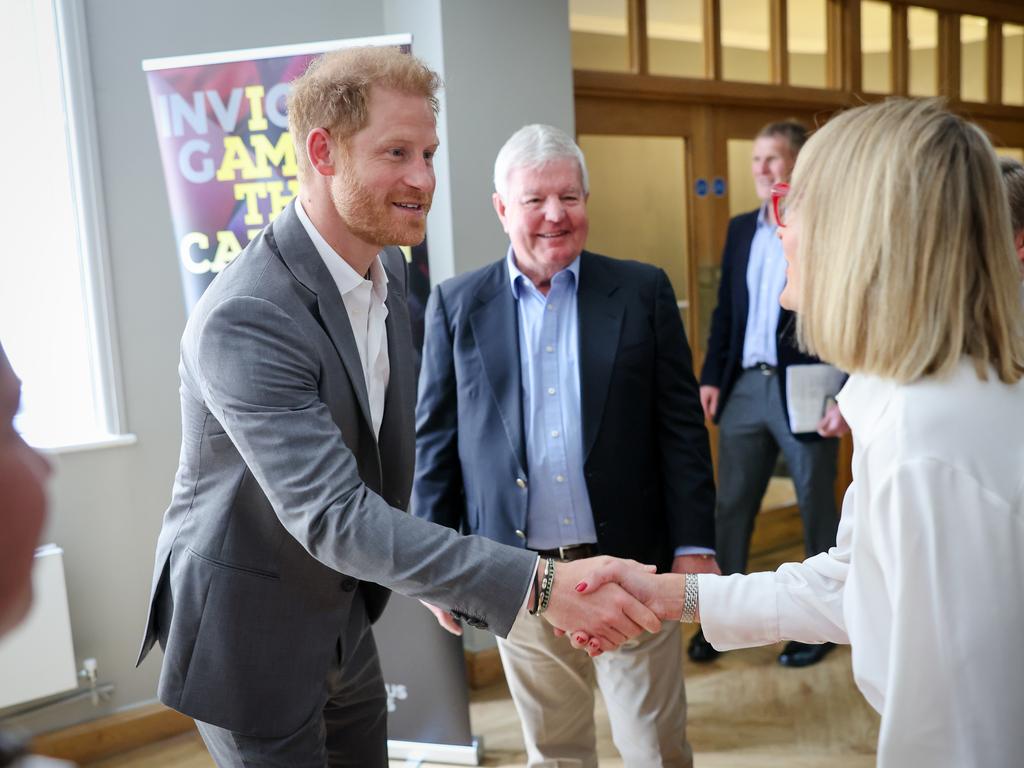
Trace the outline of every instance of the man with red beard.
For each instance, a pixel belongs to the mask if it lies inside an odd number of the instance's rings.
[[[562,628],[591,627],[610,647],[658,623],[653,614],[619,589],[588,605],[571,588],[579,571],[558,565],[558,577],[533,590],[537,554],[458,534],[404,514],[412,481],[414,389],[411,333],[404,297],[404,261],[387,268],[385,244],[416,244],[424,238],[425,218],[433,194],[437,76],[416,59],[391,48],[356,48],[324,55],[294,82],[289,101],[290,126],[299,161],[301,193],[208,288],[188,320],[181,346],[182,449],[173,494],[158,541],[149,616],[140,661],[158,640],[165,652],[158,693],[163,703],[193,717],[218,766],[383,768],[386,764],[386,694],[369,624],[382,613],[390,588],[429,600],[501,635],[508,634],[522,605],[547,609],[546,617]]]
[[[570,564],[599,553],[635,559],[678,573],[718,571],[713,557],[715,496],[709,448],[687,341],[672,288],[664,271],[647,264],[606,257],[586,250],[588,181],[584,156],[570,135],[548,125],[529,125],[514,133],[499,152],[495,164],[493,205],[511,244],[502,259],[437,286],[428,304],[417,416],[416,468],[411,509],[415,515]],[[590,662],[533,616],[525,616],[498,645],[504,670],[522,724],[530,766],[597,766],[593,689],[595,681],[604,695],[615,743],[627,768],[693,765],[687,737],[679,623],[667,624],[659,634],[645,634]],[[428,605],[444,628],[461,631],[451,615]]]

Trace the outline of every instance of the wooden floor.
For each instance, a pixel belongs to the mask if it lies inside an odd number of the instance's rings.
[[[686,687],[688,699],[688,735],[694,751],[697,768],[861,768],[873,766],[879,719],[855,688],[851,676],[849,648],[839,648],[818,665],[802,670],[784,669],[775,662],[780,646],[729,652],[712,663],[697,665],[686,661]],[[519,724],[505,684],[501,683],[471,695],[471,718],[474,732],[484,738],[485,766],[525,766],[525,755]],[[751,570],[771,569],[783,561],[802,558],[799,517],[795,510],[769,503],[770,510],[760,517],[753,547]],[[93,764],[105,768],[210,768],[213,764],[197,734],[188,734]],[[599,697],[598,706],[598,744],[601,765],[616,768],[623,766],[611,740],[607,717]],[[392,760],[392,768],[407,764]],[[774,499],[785,490],[775,489]]]

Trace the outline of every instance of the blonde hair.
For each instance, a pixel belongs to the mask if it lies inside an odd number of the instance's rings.
[[[1024,326],[1007,200],[994,150],[980,129],[947,111],[938,100],[894,100],[853,109],[835,117],[809,140],[795,166],[789,208],[799,214],[798,263],[798,336],[805,349],[850,372],[861,371],[907,383],[925,375],[949,373],[964,355],[971,357],[981,379],[990,365],[1002,382],[1013,383],[1024,374]]]
[[[350,48],[327,53],[313,60],[306,72],[294,80],[288,98],[289,127],[296,150],[300,179],[309,171],[309,162],[305,150],[305,142],[310,132],[317,128],[326,128],[339,146],[366,125],[369,118],[368,103],[371,87],[377,86],[424,97],[436,116],[440,107],[436,94],[441,86],[441,78],[420,60],[394,47],[371,46]]]

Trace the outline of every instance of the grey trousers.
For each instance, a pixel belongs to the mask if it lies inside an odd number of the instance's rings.
[[[337,649],[320,696],[323,703],[297,731],[283,738],[265,739],[248,736],[199,721],[196,726],[218,768],[383,768],[387,767],[386,694],[374,640],[361,598],[357,595],[353,602],[349,624],[340,634]]]
[[[825,551],[835,544],[838,519],[834,494],[839,440],[831,439],[803,442],[796,439],[791,432],[784,412],[777,374],[766,375],[757,369],[741,373],[730,395],[720,419],[716,537],[717,559],[723,574],[741,573],[746,571],[751,536],[757,514],[780,449],[784,455],[794,483],[803,524],[805,551],[808,557]]]

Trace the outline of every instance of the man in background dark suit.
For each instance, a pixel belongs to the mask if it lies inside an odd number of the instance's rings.
[[[435,289],[428,304],[417,416],[417,456],[412,503],[414,515],[565,561],[604,552],[680,572],[714,571],[713,481],[708,444],[689,349],[672,289],[664,271],[641,263],[608,258],[583,250],[587,232],[587,177],[583,155],[571,137],[551,126],[531,125],[510,137],[496,158],[494,208],[512,243],[504,259],[446,282]],[[596,765],[592,690],[595,674],[607,704],[615,743],[627,766],[690,766],[693,758],[685,736],[685,703],[678,622],[590,662],[531,617],[524,617],[498,647],[522,724],[530,765]],[[433,609],[441,624],[458,633],[458,627],[445,612]]]
[[[786,373],[788,366],[821,362],[799,350],[795,337],[795,318],[791,312],[780,307],[778,299],[785,284],[785,263],[769,204],[772,185],[789,180],[799,151],[808,136],[805,128],[794,120],[766,125],[757,135],[753,147],[752,171],[761,208],[731,219],[723,254],[718,303],[713,313],[706,357],[701,375],[700,397],[705,416],[719,424],[718,485],[716,532],[718,562],[724,574],[745,572],[754,522],[780,449],[785,456],[796,490],[804,528],[805,552],[810,556],[825,551],[835,543],[838,518],[834,497],[838,438],[848,430],[836,405],[830,406],[818,426],[818,433],[795,435],[790,431],[786,398]],[[814,645],[790,642],[778,659],[784,666],[804,666],[818,662],[832,648],[832,644]],[[689,654],[694,661],[710,660],[719,654],[698,631],[690,643]]]

